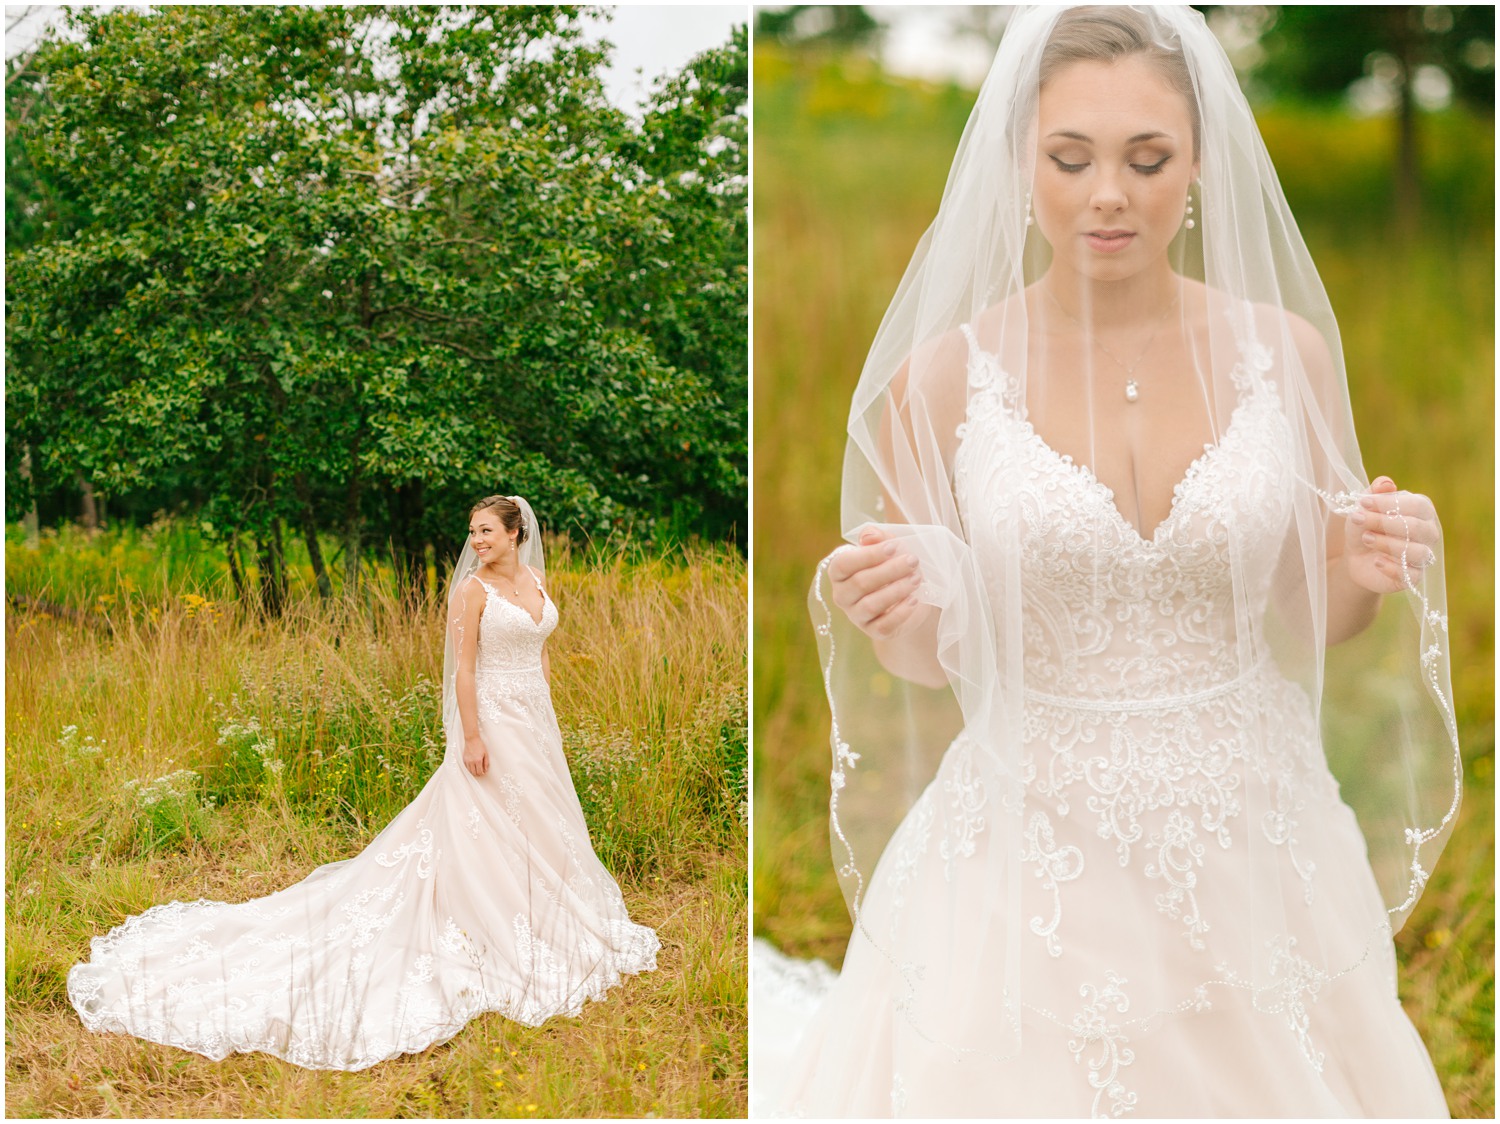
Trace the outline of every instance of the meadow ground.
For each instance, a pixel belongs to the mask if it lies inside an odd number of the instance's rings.
[[[580,1015],[529,1030],[492,1014],[479,1017],[448,1043],[356,1073],[309,1072],[265,1055],[238,1055],[219,1063],[166,1046],[85,1031],[66,1000],[66,970],[87,955],[89,939],[154,904],[175,899],[244,900],[287,886],[323,863],[355,854],[417,791],[440,759],[441,611],[407,611],[375,592],[357,604],[322,605],[304,594],[281,620],[267,621],[222,599],[227,580],[191,531],[167,523],[151,532],[46,535],[35,550],[7,529],[6,708],[6,1107],[8,1116],[478,1116],[482,1117],[743,1116],[746,1104],[746,567],[730,552],[696,550],[674,559],[588,561],[553,552],[549,579],[562,619],[550,642],[556,710],[596,851],[619,880],[632,916],[661,935],[658,971],[630,979]],[[184,796],[144,804],[140,787],[185,768]]]
[[[889,81],[865,61],[834,55],[793,55],[757,45],[755,60],[754,560],[755,928],[789,952],[840,961],[850,928],[827,846],[828,722],[805,597],[817,560],[839,542],[838,486],[849,400],[870,341],[922,230],[932,218],[973,95],[960,90]],[[1494,607],[1494,300],[1492,124],[1451,115],[1423,118],[1429,207],[1418,238],[1404,243],[1368,234],[1349,215],[1378,215],[1389,197],[1390,122],[1309,109],[1264,114],[1262,131],[1339,318],[1363,455],[1370,470],[1432,495],[1443,518],[1455,696],[1466,768],[1465,800],[1454,835],[1418,908],[1398,937],[1403,1001],[1432,1053],[1455,1117],[1493,1117]]]

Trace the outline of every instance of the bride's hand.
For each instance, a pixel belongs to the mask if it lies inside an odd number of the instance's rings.
[[[476,777],[482,777],[488,771],[489,763],[488,752],[479,736],[466,738],[463,756],[465,767]]]
[[[899,543],[887,540],[884,532],[873,527],[862,534],[859,545],[840,548],[829,563],[828,573],[833,585],[833,599],[854,625],[873,638],[890,639],[902,634],[916,619],[920,606],[916,593],[922,579],[916,558],[900,549]]]
[[[1345,558],[1350,577],[1359,586],[1376,593],[1391,593],[1408,587],[1407,575],[1412,585],[1421,580],[1421,571],[1435,560],[1434,547],[1441,537],[1434,506],[1428,497],[1399,490],[1389,477],[1382,476],[1373,481],[1368,492],[1360,497],[1360,508],[1345,520],[1346,542]],[[1403,576],[1403,559],[1408,574]]]

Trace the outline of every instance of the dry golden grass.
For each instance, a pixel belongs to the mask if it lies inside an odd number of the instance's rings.
[[[597,849],[619,878],[633,917],[659,931],[659,970],[627,981],[581,1015],[531,1030],[486,1014],[445,1044],[353,1074],[306,1071],[265,1055],[238,1055],[220,1063],[137,1039],[86,1033],[66,1000],[66,969],[87,956],[88,939],[155,903],[183,898],[248,899],[289,885],[322,863],[351,855],[408,800],[431,772],[441,645],[438,612],[406,613],[384,600],[338,612],[304,601],[279,622],[179,599],[150,608],[115,605],[107,621],[81,622],[22,611],[7,617],[7,1115],[88,1116],[736,1116],[745,1111],[745,842],[741,811],[745,773],[745,573],[734,556],[700,551],[684,561],[561,565],[550,580],[563,620],[550,645],[557,708]],[[193,767],[222,798],[181,836],[155,836],[122,785]],[[219,730],[228,717],[256,717],[286,764],[282,784],[235,789]],[[98,754],[76,752],[87,735],[106,742]],[[67,725],[80,727],[68,749],[58,743]]]

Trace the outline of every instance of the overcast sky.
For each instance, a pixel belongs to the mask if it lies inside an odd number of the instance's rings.
[[[697,53],[725,42],[733,25],[748,22],[748,5],[673,5],[611,4],[612,18],[599,24],[599,35],[615,43],[614,63],[605,73],[606,88],[616,105],[634,111],[656,77],[677,69]],[[6,5],[6,59],[29,47],[62,10],[60,5]]]

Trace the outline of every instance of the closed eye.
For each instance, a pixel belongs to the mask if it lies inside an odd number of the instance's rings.
[[[1061,171],[1066,173],[1073,174],[1080,172],[1089,165],[1085,163],[1070,164],[1053,155],[1050,157]]]
[[[1131,167],[1140,174],[1147,175],[1153,175],[1158,174],[1163,171],[1164,167],[1172,157],[1168,156],[1151,165],[1132,164]]]

